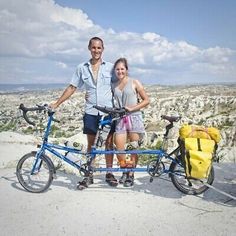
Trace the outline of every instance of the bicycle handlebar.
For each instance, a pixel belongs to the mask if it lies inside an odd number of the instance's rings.
[[[40,111],[38,112],[44,111],[48,111],[48,114],[54,114],[54,112],[47,106],[49,105],[37,105],[37,107],[33,107],[27,108],[23,105],[25,104],[20,104],[19,109],[22,110],[23,114],[23,117],[28,124],[35,126],[35,122],[32,121],[28,118],[27,113],[29,111]],[[60,123],[58,122],[61,122],[53,118],[53,121]]]
[[[121,117],[127,114],[128,114],[128,112],[124,107],[122,108],[115,108],[103,106],[94,105],[93,107],[102,112],[107,113],[105,114],[110,114],[114,116],[115,115],[119,115]],[[181,119],[181,116],[173,116],[161,115],[161,118],[170,122],[170,123],[177,122]]]
[[[127,110],[124,108],[115,108],[103,106],[94,105],[93,107],[100,111],[114,116],[114,115],[118,115],[122,117],[123,116],[127,114]]]

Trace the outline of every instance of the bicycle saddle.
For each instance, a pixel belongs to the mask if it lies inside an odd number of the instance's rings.
[[[168,121],[172,123],[172,122],[176,122],[180,120],[181,118],[181,116],[171,116],[161,115],[161,118]]]

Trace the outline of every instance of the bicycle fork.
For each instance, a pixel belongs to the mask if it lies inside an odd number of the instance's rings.
[[[43,158],[39,158],[43,155],[44,151],[43,149],[42,151],[42,147],[39,151],[37,151],[34,162],[33,167],[31,171],[31,175],[36,174],[39,172],[42,165],[43,160],[41,159]]]

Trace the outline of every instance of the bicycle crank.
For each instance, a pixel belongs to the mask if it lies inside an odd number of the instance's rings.
[[[161,162],[163,161],[159,162],[155,160],[151,161],[150,163],[148,163],[147,167],[147,171],[150,176],[151,176],[150,181],[151,182],[153,181],[153,177],[158,177],[163,174],[164,170],[165,170],[165,166],[163,162]]]

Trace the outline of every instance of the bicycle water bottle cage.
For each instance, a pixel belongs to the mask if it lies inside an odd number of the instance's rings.
[[[100,136],[99,137],[96,143],[96,147],[102,147],[104,142],[103,138]]]
[[[95,140],[95,146],[97,147],[101,147],[105,144],[108,134],[110,130],[111,129],[106,127],[108,126],[104,126],[103,128],[100,127],[97,132],[99,132],[96,134],[98,134]]]

